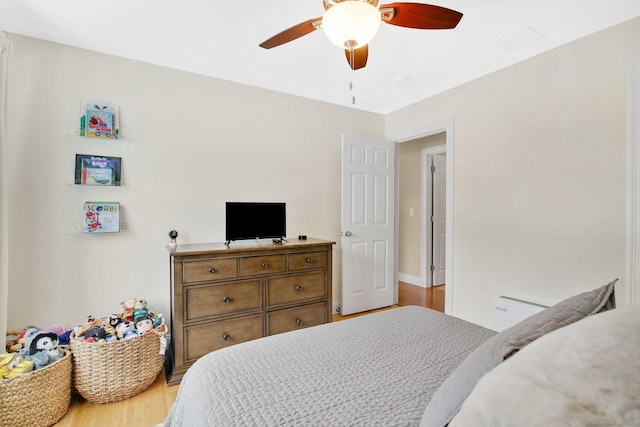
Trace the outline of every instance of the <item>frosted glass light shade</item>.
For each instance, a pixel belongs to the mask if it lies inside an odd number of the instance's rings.
[[[368,43],[375,35],[379,27],[381,20],[380,12],[372,4],[357,0],[344,0],[328,9],[325,13],[322,20],[322,26],[328,39],[335,45],[343,49],[358,48]]]

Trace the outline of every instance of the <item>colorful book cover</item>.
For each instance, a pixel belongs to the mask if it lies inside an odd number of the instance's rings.
[[[96,233],[119,232],[119,211],[120,209],[119,202],[94,202],[88,201],[84,203],[83,216],[83,224],[82,231],[85,233]]]
[[[92,109],[86,111],[87,122],[84,136],[91,137],[107,138],[111,139],[113,136],[113,114],[110,112]]]
[[[115,157],[97,156],[82,154],[76,154],[75,173],[75,184],[88,185],[111,186],[120,186],[121,161],[121,157]]]
[[[119,109],[118,105],[101,104],[90,102],[82,102],[80,126],[80,136],[109,139],[119,139]]]

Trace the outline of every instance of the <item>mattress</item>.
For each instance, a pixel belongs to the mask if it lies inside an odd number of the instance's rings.
[[[472,350],[496,333],[488,329],[423,307],[406,306],[359,317],[259,339],[218,350],[199,359],[183,377],[177,397],[165,421],[164,426],[230,426],[234,425],[285,426],[417,426],[429,400],[438,387]]]

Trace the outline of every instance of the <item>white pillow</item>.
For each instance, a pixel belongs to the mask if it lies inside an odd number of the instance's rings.
[[[591,316],[545,335],[525,347],[481,378],[459,412],[451,422],[448,427],[501,426],[552,426],[623,425],[640,422],[640,305],[615,309]]]

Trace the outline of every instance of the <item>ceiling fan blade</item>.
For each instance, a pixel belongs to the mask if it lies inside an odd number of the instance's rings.
[[[312,32],[316,30],[319,26],[314,24],[314,22],[321,22],[323,18],[319,17],[320,18],[314,18],[298,24],[288,29],[283,31],[261,43],[259,46],[266,49],[270,49],[294,40]]]
[[[356,70],[365,67],[367,62],[368,56],[368,44],[353,50],[353,64],[352,61],[352,52],[346,48],[345,51],[346,57],[351,69]]]
[[[407,3],[401,2],[382,5],[380,6],[383,22],[398,26],[419,29],[451,29],[456,27],[463,15],[462,13],[442,7],[433,5],[416,3]],[[393,9],[392,13],[385,13],[385,9]]]

